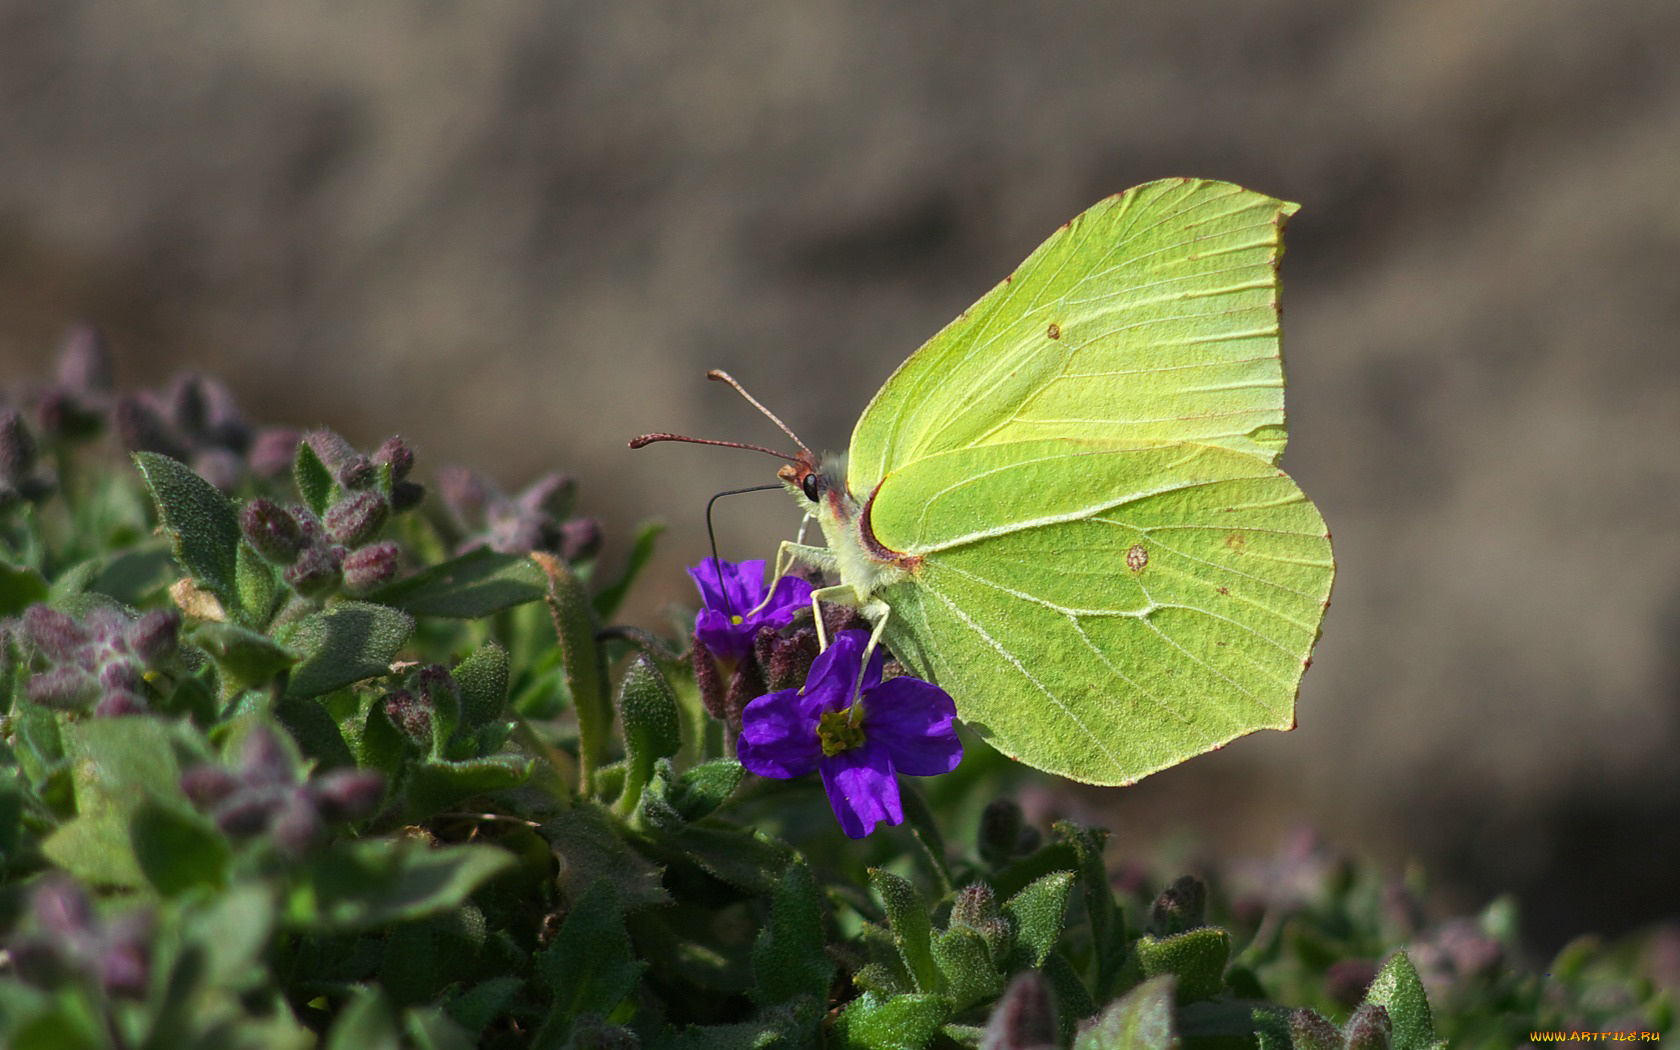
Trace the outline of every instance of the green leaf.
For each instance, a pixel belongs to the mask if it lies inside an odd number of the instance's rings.
[[[1173,1014],[1174,980],[1171,976],[1160,976],[1144,982],[1108,1007],[1098,1019],[1079,1033],[1073,1044],[1073,1050],[1172,1050],[1180,1045]]]
[[[1054,990],[1058,1007],[1058,1015],[1063,1029],[1064,1037],[1072,1033],[1077,1022],[1095,1012],[1096,1004],[1082,979],[1065,955],[1058,951],[1053,951],[1046,961],[1041,972]]]
[[[1211,998],[1224,988],[1223,974],[1230,954],[1230,938],[1227,931],[1218,927],[1201,927],[1161,939],[1145,933],[1138,938],[1136,945],[1139,962],[1146,978],[1170,974],[1178,977],[1178,992],[1181,1003]]]
[[[801,996],[810,996],[820,1003],[825,1002],[835,969],[826,952],[827,938],[823,920],[821,891],[806,864],[798,860],[788,866],[772,898],[770,919],[758,936],[752,956],[756,985],[754,998],[762,1004],[787,1003]]]
[[[263,687],[298,661],[297,654],[276,642],[265,634],[231,623],[208,622],[196,625],[191,630],[191,641],[206,650],[224,672],[238,684],[248,687]]]
[[[459,1024],[474,1035],[481,1034],[486,1027],[512,1005],[524,985],[523,979],[510,976],[490,978],[448,1000],[444,1006],[445,1012]]]
[[[1039,878],[1006,901],[1001,908],[1014,922],[1016,930],[1015,950],[1011,960],[1011,969],[1042,966],[1054,948],[1063,928],[1066,908],[1074,879],[1072,872],[1055,872]]]
[[[218,986],[242,994],[263,986],[271,979],[266,960],[277,916],[273,889],[267,884],[256,882],[244,882],[219,894],[202,906],[185,911],[182,918],[183,941],[202,953],[205,974]]]
[[[756,830],[736,828],[721,824],[698,823],[684,825],[672,830],[659,830],[650,836],[651,842],[662,854],[667,863],[693,864],[709,874],[748,893],[763,894],[771,892],[786,868],[798,856],[791,847]]]
[[[353,768],[357,763],[339,725],[318,700],[283,699],[274,708],[274,716],[286,728],[304,755],[313,760],[323,769]]]
[[[413,840],[372,839],[337,844],[314,859],[287,900],[286,915],[289,924],[306,929],[341,932],[375,928],[393,922],[420,918],[456,907],[485,882],[515,866],[513,855],[494,847],[471,845],[432,848]]]
[[[634,810],[651,775],[656,761],[674,755],[681,745],[679,717],[676,696],[661,672],[645,655],[638,655],[625,672],[618,693],[618,709],[624,733],[627,754],[625,785],[617,806],[619,812],[626,814]]]
[[[534,768],[534,761],[517,755],[498,755],[485,758],[460,761],[425,760],[410,767],[405,813],[410,821],[431,817],[466,798],[519,787],[529,778]]]
[[[479,548],[388,585],[369,596],[372,601],[402,609],[417,616],[462,619],[479,619],[499,611],[542,599],[547,590],[543,572],[529,556],[497,553],[486,548]]]
[[[1393,1027],[1391,1047],[1395,1050],[1430,1050],[1435,1042],[1434,1027],[1425,989],[1415,968],[1404,951],[1396,951],[1383,966],[1369,987],[1364,1002],[1385,1006]]]
[[[99,563],[99,572],[87,584],[88,590],[107,595],[128,606],[142,606],[165,589],[175,578],[174,560],[166,539],[160,538],[153,540],[145,540],[111,553]]]
[[[736,759],[718,758],[697,764],[676,777],[670,788],[666,801],[685,821],[696,821],[714,811],[732,795],[744,777],[745,769]]]
[[[54,862],[85,881],[137,889],[147,882],[134,852],[128,823],[136,809],[151,798],[180,799],[180,770],[168,725],[158,720],[139,718],[110,718],[73,723],[63,728],[65,751],[71,765],[77,816],[54,832],[43,844],[43,852]]]
[[[239,520],[231,502],[214,487],[182,463],[157,453],[139,452],[133,456],[156,505],[176,559],[202,588],[212,592],[231,613],[241,608],[237,577],[237,553],[240,542]]]
[[[1107,835],[1106,830],[1084,827],[1070,821],[1058,821],[1052,826],[1056,836],[1073,847],[1078,861],[1078,873],[1097,962],[1097,998],[1104,999],[1111,995],[1129,947],[1120,910],[1114,900],[1102,854]]]
[[[248,543],[242,541],[238,544],[236,556],[236,580],[239,599],[238,608],[242,610],[244,621],[255,626],[266,625],[274,611],[276,603],[283,593],[277,570],[260,557]]]
[[[402,1036],[395,1010],[378,987],[359,986],[353,989],[349,1002],[340,1010],[326,1039],[325,1050],[403,1050]],[[307,448],[307,444],[300,444],[300,448]]]
[[[932,931],[928,908],[919,890],[909,880],[880,868],[872,868],[869,872],[871,885],[884,904],[888,926],[894,941],[920,992],[943,992],[940,973],[932,954]]]
[[[331,472],[321,460],[307,441],[299,441],[293,468],[294,481],[304,502],[316,516],[322,515],[331,501],[335,483]]]
[[[25,567],[16,567],[0,561],[0,617],[9,617],[21,614],[28,606],[46,600],[48,593],[47,582],[36,569]]]
[[[556,1029],[563,1030],[580,1015],[587,1013],[605,1017],[634,992],[646,963],[636,959],[612,885],[600,879],[572,906],[554,940],[538,959],[538,969],[550,989],[553,1005],[535,1042],[542,1044]]]
[[[624,570],[619,577],[600,591],[594,598],[595,615],[603,622],[611,622],[635,581],[652,559],[657,538],[667,527],[661,522],[646,522],[638,526]]]
[[[932,953],[955,1013],[981,1001],[993,998],[1004,988],[1004,978],[993,963],[990,947],[980,933],[971,927],[954,925],[933,939]]]
[[[215,888],[226,885],[230,855],[227,843],[210,824],[197,814],[148,800],[142,803],[132,815],[130,831],[133,854],[141,871],[154,888],[166,898],[179,896],[198,888]]]
[[[487,642],[452,669],[452,675],[460,689],[461,703],[461,727],[463,732],[469,732],[494,721],[502,716],[507,701],[510,671],[508,651],[494,642]]]
[[[399,610],[364,602],[344,601],[297,621],[286,631],[282,641],[301,656],[288,683],[287,695],[293,697],[317,696],[388,671],[392,660],[414,630],[414,620]]]
[[[597,627],[592,608],[578,579],[560,558],[548,557],[541,562],[549,578],[547,601],[555,626],[563,658],[565,677],[578,720],[580,765],[580,794],[590,795],[595,772],[607,762],[613,711],[607,688],[603,654],[595,639]]]
[[[668,904],[672,898],[662,884],[659,869],[626,845],[615,822],[605,813],[591,804],[580,803],[550,819],[537,832],[549,843],[560,860],[559,889],[566,896],[579,897],[598,880],[605,878],[613,883],[616,898],[626,911],[633,912],[643,908]]]
[[[844,1045],[851,1050],[919,1050],[929,1044],[951,1013],[951,1002],[942,995],[926,994],[902,995],[884,999],[867,992],[851,1002],[841,1014],[837,1028]]]

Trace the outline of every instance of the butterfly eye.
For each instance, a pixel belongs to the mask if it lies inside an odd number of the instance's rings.
[[[812,503],[819,502],[822,486],[820,477],[816,472],[805,474],[801,482],[802,491]]]

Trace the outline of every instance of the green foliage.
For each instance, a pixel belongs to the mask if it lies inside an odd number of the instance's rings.
[[[820,787],[747,776],[724,726],[707,714],[681,638],[662,638],[611,623],[659,531],[645,526],[626,546],[622,572],[597,572],[598,529],[571,511],[572,487],[556,474],[509,498],[471,472],[438,472],[444,514],[422,499],[409,450],[395,438],[366,455],[329,431],[209,429],[147,407],[149,444],[122,455],[93,437],[108,417],[93,412],[74,433],[41,433],[0,505],[0,772],[0,1045],[20,1047],[527,1047],[1203,1048],[1502,1047],[1539,1028],[1664,1026],[1672,1019],[1645,942],[1574,944],[1541,975],[1522,967],[1510,906],[1426,928],[1394,901],[1414,898],[1312,843],[1293,843],[1266,865],[1159,883],[1154,898],[1112,878],[1104,831],[1068,822],[1036,829],[982,767],[903,794],[907,826],[856,844],[837,835]],[[191,406],[210,380],[186,376],[161,404]],[[15,412],[0,437],[24,448]]]

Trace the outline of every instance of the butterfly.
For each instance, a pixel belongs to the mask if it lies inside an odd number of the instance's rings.
[[[906,359],[863,410],[844,458],[815,456],[794,434],[798,455],[748,445],[788,460],[777,477],[820,528],[827,547],[784,543],[779,567],[791,559],[839,577],[812,599],[853,603],[875,626],[874,636],[912,673],[951,694],[961,719],[996,749],[1028,765],[1093,785],[1124,785],[1260,728],[1292,729],[1297,688],[1319,634],[1335,574],[1330,537],[1318,510],[1277,465],[1286,441],[1276,273],[1284,223],[1298,207],[1225,182],[1173,178],[1141,185],[1101,201],[1058,229],[1011,274]]]

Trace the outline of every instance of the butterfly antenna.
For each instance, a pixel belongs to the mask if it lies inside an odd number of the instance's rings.
[[[705,517],[712,558],[711,563],[717,578],[719,593],[723,599],[725,616],[732,617],[736,615],[731,608],[727,591],[722,578],[721,566],[712,519],[712,510],[716,501],[724,496],[776,489],[783,487],[778,483],[771,483],[720,492],[711,497],[707,504]]]
[[[747,392],[741,384],[725,371],[714,369],[705,373],[708,379],[726,383],[793,440],[807,458],[815,458],[810,450],[796,434],[773,413]]]

